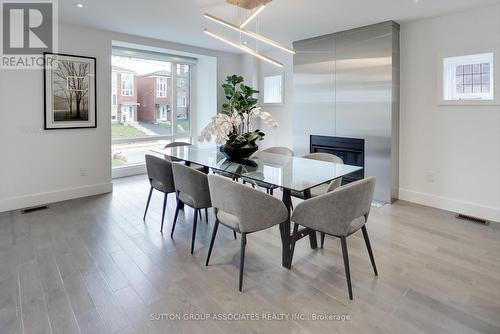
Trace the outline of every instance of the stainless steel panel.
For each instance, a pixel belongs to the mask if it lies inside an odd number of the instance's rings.
[[[359,138],[365,139],[365,176],[373,175],[378,179],[374,199],[385,202],[390,202],[397,197],[399,174],[398,166],[399,134],[399,26],[393,22],[386,22],[373,25],[294,43],[294,47],[300,52],[294,59],[294,93],[296,97],[294,113],[294,147],[300,155],[308,145],[309,134]],[[328,51],[324,46],[325,41],[334,48],[333,54],[317,53],[317,47],[322,51]],[[319,78],[333,78],[333,87],[331,81],[319,83]],[[328,59],[325,66],[321,59]],[[318,96],[322,102],[318,103]]]
[[[294,151],[297,156],[301,156],[309,152],[309,138],[310,134],[326,135],[335,135],[335,82],[334,35],[328,35],[317,38],[302,41],[294,43],[294,48],[296,52],[294,59],[294,122],[293,135]]]
[[[336,135],[343,137],[356,137],[365,139],[365,176],[376,176],[378,185],[375,191],[375,199],[387,202],[391,202],[391,146],[392,124],[392,26],[372,26],[336,34]]]

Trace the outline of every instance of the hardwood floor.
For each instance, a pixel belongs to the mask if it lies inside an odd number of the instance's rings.
[[[159,234],[162,199],[160,194],[154,193],[146,222],[141,221],[149,187],[145,176],[116,180],[114,193],[53,204],[47,210],[24,214],[13,212],[0,214],[0,333],[328,333],[500,333],[500,225],[483,226],[457,220],[450,213],[402,202],[373,209],[367,226],[379,272],[378,278],[374,276],[361,231],[348,239],[354,300],[349,301],[339,240],[327,237],[324,249],[310,250],[307,238],[297,243],[292,270],[281,267],[281,247],[278,227],[248,236],[243,294],[238,291],[239,240],[234,241],[232,231],[220,226],[209,267],[204,265],[213,225],[213,212],[207,226],[204,219],[199,223],[194,256],[190,255],[190,244],[192,209],[181,211],[174,238],[170,239],[175,197],[169,198],[164,234]],[[206,313],[215,314],[270,314],[302,315],[310,319],[251,321],[150,320],[156,317]],[[313,321],[312,317],[320,314],[348,315],[351,319],[344,321]]]

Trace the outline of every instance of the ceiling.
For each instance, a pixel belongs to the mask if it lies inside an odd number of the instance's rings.
[[[204,34],[202,28],[207,27],[233,39],[239,39],[239,35],[203,18],[205,12],[236,23],[246,14],[245,10],[226,3],[224,0],[69,0],[59,1],[60,21],[118,32],[226,51],[234,52],[238,51]],[[426,18],[500,2],[500,0],[273,0],[259,16],[260,33],[268,37],[289,45],[294,41],[362,26],[389,20],[394,20],[400,23],[422,18]],[[255,30],[257,23],[248,24],[247,29]],[[76,2],[83,3],[84,7],[80,8],[75,5]]]

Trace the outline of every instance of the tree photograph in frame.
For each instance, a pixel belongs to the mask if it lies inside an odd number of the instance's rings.
[[[96,58],[92,57],[80,56],[63,54],[45,53],[44,84],[45,110],[44,114],[45,124],[45,130],[58,129],[93,128],[97,127],[96,116],[97,116],[96,97]]]

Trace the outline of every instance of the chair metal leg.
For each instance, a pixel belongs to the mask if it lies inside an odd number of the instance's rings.
[[[208,208],[205,208],[205,214],[206,222],[208,225]]]
[[[374,258],[370,242],[366,228],[366,226],[363,226],[362,229],[363,234],[365,242],[370,258],[375,275],[376,276],[378,276],[378,273]]]
[[[147,201],[145,210],[143,218],[143,221],[145,221],[146,216],[150,202],[153,190],[153,188],[151,185]]]
[[[294,252],[297,236],[299,224],[295,223],[294,222],[294,226],[291,241],[290,259],[289,268],[290,269],[292,264]]]
[[[268,188],[266,188],[266,193],[269,194],[270,193],[270,189]]]
[[[272,188],[269,189],[269,194],[272,195],[273,195],[273,191],[274,192]]]
[[[168,194],[169,193],[165,193],[164,198],[163,205],[162,216],[161,227],[160,231],[162,234],[163,230],[164,220],[166,210]]]
[[[179,200],[177,200],[177,203],[175,211],[173,223],[171,233],[171,238],[173,238],[173,236],[177,220],[179,212],[181,208],[181,201]]]
[[[206,261],[206,266],[208,266],[215,240],[219,224],[219,221],[216,219],[211,239],[210,244]]]
[[[345,270],[347,283],[348,287],[349,297],[351,301],[353,298],[351,280],[349,263],[347,246],[346,237],[341,237],[341,241],[343,257]]]
[[[237,238],[236,231],[233,230],[234,239],[237,240]]]
[[[200,210],[199,209],[195,209],[193,221],[192,239],[191,248],[191,254],[193,254],[194,250],[195,239],[196,235],[197,222],[198,214]]]
[[[240,264],[239,283],[239,290],[241,293],[242,289],[243,280],[244,264],[245,255],[246,237],[246,233],[242,233],[241,240],[240,260]]]
[[[321,248],[323,248],[325,240],[325,233],[321,232]]]
[[[198,212],[200,220],[202,220],[202,214],[200,209],[198,209]]]

